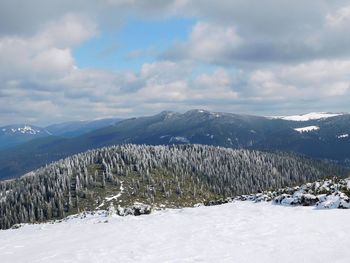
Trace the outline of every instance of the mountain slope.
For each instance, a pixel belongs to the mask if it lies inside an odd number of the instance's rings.
[[[31,170],[64,157],[90,149],[111,145],[127,143],[158,145],[182,144],[187,143],[212,145],[235,148],[242,148],[272,151],[278,150],[295,152],[315,158],[329,159],[344,164],[350,163],[350,114],[345,114],[322,118],[300,121],[293,121],[253,116],[211,112],[200,110],[192,110],[183,114],[172,112],[165,112],[152,116],[128,119],[74,138],[50,138],[38,139],[14,148],[0,152],[0,178],[19,176]]]
[[[106,209],[112,205],[117,206],[127,207],[139,202],[154,206],[177,207],[191,206],[195,204],[242,194],[246,194],[311,181],[328,176],[343,175],[345,171],[337,167],[314,161],[294,155],[265,153],[256,151],[240,150],[198,145],[160,146],[128,145],[122,145],[88,151],[62,160],[30,173],[17,180],[6,181],[0,182],[0,228],[8,228],[17,223],[30,222],[40,222],[51,219],[62,218],[70,214],[85,210]]]
[[[103,119],[91,121],[75,121],[56,124],[51,125],[46,127],[45,129],[55,136],[67,137],[69,138],[78,136],[104,127],[112,125],[116,123],[122,119],[113,118],[109,118],[107,119]]]
[[[253,140],[259,137],[264,138],[266,133],[272,130],[283,128],[279,123],[281,121],[276,121],[277,125],[263,117],[229,114],[221,113],[221,114],[198,110],[194,110],[182,114],[170,112],[163,112],[154,116],[146,117],[134,118],[118,122],[114,125],[85,134],[75,138],[55,138],[35,140],[15,148],[7,150],[4,154],[0,154],[0,178],[10,178],[15,176],[19,176],[31,170],[64,157],[90,149],[110,145],[126,143],[165,145],[169,144],[196,143],[212,145],[217,145],[238,148],[249,147]]]

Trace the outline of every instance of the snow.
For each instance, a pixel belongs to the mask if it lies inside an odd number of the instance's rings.
[[[173,137],[171,137],[169,141],[169,143],[178,142],[183,143],[187,143],[191,142],[185,137],[177,136]]]
[[[214,137],[214,135],[208,134],[206,134],[206,136],[211,138],[212,140]]]
[[[347,138],[349,137],[349,134],[344,134],[337,136],[338,139]]]
[[[321,129],[317,126],[305,126],[307,127],[295,128],[294,130],[300,133],[308,132],[317,130]]]
[[[55,224],[27,225],[22,228],[0,231],[0,257],[2,263],[31,262],[235,262],[240,263],[263,262],[349,262],[348,250],[350,243],[350,228],[346,227],[350,219],[350,211],[341,209],[329,210],[319,210],[308,207],[289,207],[273,205],[269,203],[236,202],[218,206],[190,208],[175,210],[157,211],[150,215],[136,217],[132,216],[122,217],[101,215],[89,216],[84,219],[72,218],[70,220]]]
[[[32,128],[32,127],[28,125],[24,125],[23,127],[12,128],[10,129],[12,133],[17,133],[28,134],[35,135],[41,132],[39,129]],[[6,131],[6,129],[3,129],[3,131]]]
[[[121,180],[120,191],[117,195],[115,195],[110,197],[106,197],[105,199],[108,203],[109,202],[113,200],[117,201],[118,198],[122,195],[124,190],[123,183]]]
[[[121,181],[120,190],[118,191],[121,191],[117,194],[113,196],[107,197],[105,199],[96,209],[99,209],[105,205],[105,204],[105,200],[106,202],[109,202],[113,200],[117,201],[118,199],[123,193],[124,192],[123,181]]]
[[[281,116],[271,117],[275,119],[280,119],[294,121],[304,121],[315,120],[324,119],[337,116],[344,115],[341,113],[336,113],[318,112],[314,112],[305,114],[297,115],[285,116]]]
[[[340,207],[345,208],[350,208],[349,199],[344,193],[341,193],[337,195],[335,194],[327,196],[326,195],[323,197],[323,201],[320,197],[321,200],[322,201],[317,204],[317,209],[332,209]]]

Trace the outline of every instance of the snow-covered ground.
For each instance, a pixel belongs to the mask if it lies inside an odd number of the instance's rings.
[[[294,130],[300,133],[308,132],[312,131],[319,130],[319,127],[317,126],[306,126],[308,127],[295,128]]]
[[[318,112],[313,112],[311,113],[303,114],[299,115],[281,116],[275,116],[271,118],[280,119],[294,121],[305,121],[323,119],[338,116],[343,114],[341,113],[336,113]]]
[[[111,217],[93,216],[82,219],[71,219],[66,222],[54,224],[28,225],[16,230],[0,231],[0,263],[33,262],[233,262],[237,263],[246,262],[349,262],[348,249],[350,245],[350,229],[347,224],[350,220],[350,211],[337,209],[331,210],[317,210],[310,207],[288,207],[273,205],[269,203],[257,203],[237,201],[226,205],[160,211],[144,216]]]
[[[339,139],[348,138],[349,136],[349,134],[340,134],[342,135],[338,135],[337,138]]]

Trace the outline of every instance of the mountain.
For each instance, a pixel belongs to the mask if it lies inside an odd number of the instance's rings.
[[[71,137],[75,137],[92,131],[98,129],[115,124],[116,123],[122,119],[112,118],[106,118],[108,119],[104,119],[89,121],[75,121],[56,124],[51,125],[44,128],[52,134],[58,136],[66,137],[70,138]]]
[[[52,136],[68,138],[71,138],[82,135],[101,128],[112,125],[121,120],[116,118],[111,118],[107,119],[103,119],[90,121],[75,121],[63,123],[55,124],[42,128],[37,126],[26,124],[18,124],[5,126],[0,128],[0,150],[5,149],[25,143],[35,139]]]
[[[212,112],[201,110],[192,110],[182,114],[180,113],[166,111],[153,116],[126,119],[109,126],[72,138],[65,138],[54,136],[37,139],[16,147],[0,152],[0,178],[9,178],[17,176],[51,162],[86,150],[111,145],[127,143],[157,145],[186,144],[203,144],[235,148],[243,148],[270,151],[282,150],[304,154],[311,157],[331,160],[346,165],[350,163],[350,114],[322,115],[318,117],[300,120],[286,120],[282,118],[275,118]]]
[[[68,215],[83,211],[92,211],[109,208],[113,206],[118,209],[118,214],[129,214],[134,205],[140,203],[156,207],[179,207],[192,206],[197,203],[204,203],[213,204],[222,202],[225,198],[293,185],[315,180],[329,176],[339,176],[344,175],[346,171],[336,166],[290,154],[281,153],[277,154],[246,150],[237,150],[219,147],[200,145],[151,146],[127,144],[102,148],[88,151],[59,161],[25,175],[19,179],[0,182],[0,229],[8,228],[18,223],[32,222],[42,222],[46,220],[63,218]],[[136,207],[137,214],[150,209],[140,207]]]
[[[11,125],[0,127],[0,149],[4,149],[9,147],[18,145],[29,141],[38,138],[46,137],[51,135],[49,131],[43,128],[41,128],[36,126],[25,124],[18,124],[14,125]]]

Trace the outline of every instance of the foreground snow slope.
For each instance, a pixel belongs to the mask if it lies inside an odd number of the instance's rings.
[[[28,225],[16,230],[0,231],[0,258],[2,263],[29,262],[236,262],[349,262],[348,249],[350,245],[350,229],[348,225],[350,214],[349,210],[316,210],[309,207],[285,207],[263,203],[237,202],[211,207],[203,207],[161,211],[147,216],[133,217],[108,217],[108,223],[103,222],[107,219],[100,216],[95,216],[84,219],[71,219],[66,222],[54,224]]]

